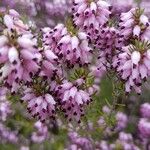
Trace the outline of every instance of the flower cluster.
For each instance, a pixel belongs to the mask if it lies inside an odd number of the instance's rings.
[[[33,132],[31,137],[32,141],[36,143],[40,143],[47,139],[48,134],[48,130],[47,126],[43,124],[39,121],[34,124],[36,125],[34,125],[37,130],[36,132]]]
[[[119,52],[117,56],[114,57],[113,66],[117,71],[122,80],[126,81],[125,82],[125,89],[128,94],[134,87],[134,90],[139,94],[141,93],[141,89],[142,81],[146,81],[146,80],[149,76],[149,65],[150,61],[149,56],[149,48],[148,50],[147,45],[145,42],[141,42],[143,43],[143,48],[138,46],[140,45],[138,43],[137,47],[136,47],[132,45],[122,47],[122,52]],[[139,49],[140,48],[142,49]]]
[[[93,148],[92,144],[90,140],[91,139],[83,138],[85,137],[81,137],[75,132],[70,132],[69,134],[69,138],[72,143],[73,144],[69,146],[68,150],[76,150],[80,148],[82,148],[84,150],[92,150]]]
[[[93,33],[98,32],[100,25],[103,25],[107,23],[111,13],[110,11],[112,6],[103,0],[98,0],[94,1],[88,0],[75,0],[73,6],[72,10],[73,12],[73,20],[74,24],[92,35]]]
[[[4,31],[5,34],[8,34],[9,32],[10,36],[13,36],[13,32],[17,31],[16,32],[16,34],[30,33],[28,32],[29,28],[28,25],[23,23],[23,20],[22,22],[21,17],[18,12],[13,9],[11,9],[7,12],[9,13],[5,13],[4,11],[3,22],[6,27]]]
[[[145,104],[141,105],[141,114],[142,118],[140,118],[138,125],[139,130],[142,138],[144,138],[148,139],[150,136],[150,120],[149,122],[150,117],[148,111],[149,113],[149,109],[150,105],[149,103],[143,103]]]
[[[77,86],[74,86],[71,82],[67,82],[66,80],[66,82],[59,86],[58,88],[59,90],[59,94],[58,94],[60,98],[59,97],[61,105],[61,106],[63,110],[64,113],[65,111],[65,116],[71,121],[74,115],[74,117],[78,122],[80,122],[80,117],[84,115],[83,108],[86,105],[90,103],[91,99],[91,95],[83,90],[79,90]]]
[[[106,26],[107,27],[101,27],[101,29],[97,34],[93,40],[94,42],[94,47],[97,51],[98,49],[98,56],[97,60],[98,59],[96,63],[97,69],[98,70],[101,72],[106,72],[111,68],[112,58],[115,54],[115,48],[120,49],[123,44],[123,42],[122,35],[119,35],[118,30],[117,31],[114,27],[110,27]]]
[[[75,33],[74,28],[72,29],[70,29],[66,27],[62,24],[60,24],[55,27],[55,28],[44,34],[44,38],[43,39],[45,47],[49,47],[58,57],[58,58],[63,60],[68,67],[72,67],[76,64],[83,65],[89,64],[90,62],[91,53],[92,49],[89,47],[88,40],[88,36],[83,32],[77,31],[77,33]]]
[[[7,14],[3,16],[5,28],[2,35],[0,37],[1,42],[0,47],[0,56],[1,60],[0,62],[1,66],[0,73],[0,79],[6,87],[10,88],[12,92],[16,92],[19,87],[19,83],[22,82],[30,81],[32,76],[33,75],[38,71],[39,67],[38,63],[41,61],[41,55],[38,50],[37,47],[37,41],[32,34],[28,31],[28,27],[19,19],[19,15],[16,11],[12,10],[11,9],[8,16]]]
[[[123,13],[121,14],[119,26],[120,30],[122,35],[124,35],[124,38],[127,39],[131,38],[132,36],[136,38],[136,37],[141,39],[144,40],[149,40],[149,22],[148,17],[143,14],[143,10],[138,8],[132,8],[129,12]]]
[[[42,83],[40,82],[36,84],[34,83],[30,83],[34,85],[31,86],[31,88],[26,88],[24,91],[24,97],[23,95],[22,100],[28,103],[27,107],[29,114],[30,112],[33,117],[38,117],[38,119],[44,122],[45,122],[45,119],[52,118],[54,117],[55,109],[56,102],[55,101],[52,95],[51,96],[47,90],[49,90],[48,87],[44,87],[46,83],[43,84],[44,83]],[[40,90],[41,88],[45,88],[41,91]],[[44,85],[39,85],[42,84]]]
[[[18,139],[17,132],[15,131],[11,131],[11,129],[7,128],[4,124],[0,123],[0,136],[1,142],[8,142],[13,143],[17,143]]]

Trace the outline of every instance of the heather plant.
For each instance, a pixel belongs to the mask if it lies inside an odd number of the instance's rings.
[[[107,1],[103,0],[34,0],[15,0],[13,1],[3,0],[0,4],[0,149],[5,150],[28,150],[32,149],[43,150],[111,150],[150,150],[150,111],[149,92],[150,88],[149,84],[150,70],[150,24],[149,19],[150,15],[147,8],[150,3],[147,1],[135,1],[131,0],[125,1],[111,0]]]

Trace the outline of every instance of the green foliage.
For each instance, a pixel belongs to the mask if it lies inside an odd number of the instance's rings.
[[[72,81],[74,81],[80,78],[84,79],[86,81],[81,85],[81,89],[86,89],[90,87],[94,84],[94,76],[90,74],[88,70],[85,68],[81,68],[77,69],[71,74],[70,79]]]
[[[78,32],[78,29],[74,27],[72,18],[71,17],[67,19],[66,21],[66,25],[68,32],[71,32],[69,33],[73,36],[76,36]]]
[[[10,144],[6,143],[8,144],[3,143],[5,144],[0,144],[0,150],[17,150],[18,149],[14,144]]]
[[[108,78],[104,78],[101,83],[101,85],[100,94],[95,97],[94,98],[94,99],[91,105],[88,107],[86,115],[88,119],[90,119],[92,121],[97,120],[99,116],[100,116],[102,112],[101,111],[103,106],[108,104],[107,103],[107,102],[111,104],[112,102],[112,84]]]

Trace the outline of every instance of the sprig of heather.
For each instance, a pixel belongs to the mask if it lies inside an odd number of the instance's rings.
[[[74,67],[74,65],[78,65],[82,66],[84,65],[88,65],[91,61],[92,53],[91,55],[92,50],[90,46],[89,48],[88,38],[87,34],[79,31],[75,28],[73,26],[70,22],[70,19],[66,27],[62,24],[58,24],[54,29],[49,29],[48,32],[45,33],[43,39],[44,43],[44,47],[49,47],[58,57],[67,67]]]
[[[37,47],[37,40],[26,25],[18,18],[20,18],[18,13],[14,10],[10,10],[8,14],[4,15],[2,19],[3,19],[6,29],[5,27],[2,34],[0,37],[1,41],[0,46],[0,58],[1,58],[0,62],[1,66],[0,73],[0,79],[3,85],[10,89],[12,93],[17,91],[19,87],[21,82],[25,82],[30,81],[32,80],[32,76],[39,70],[39,61],[40,63],[42,57],[41,56]]]
[[[80,28],[81,29],[85,31],[87,31],[85,32],[92,35],[96,32],[99,31],[100,25],[105,25],[108,21],[109,18],[111,14],[110,9],[111,11],[111,5],[106,2],[107,1],[99,0],[93,0],[95,1],[87,0],[75,0],[73,4],[72,13],[73,11],[73,20],[74,24]]]
[[[132,8],[131,10],[125,13],[122,13],[120,17],[119,30],[120,28],[121,35],[123,35],[126,40],[133,38],[138,38],[144,40],[149,40],[149,20],[147,16],[145,15],[144,14],[144,9],[136,8]]]
[[[24,90],[22,95],[23,95],[21,99],[22,99],[22,101],[27,103],[27,109],[29,113],[30,113],[32,117],[37,118],[41,121],[44,122],[47,120],[45,119],[55,119],[56,104],[56,100],[55,99],[51,93],[51,89],[53,88],[53,84],[51,84],[49,80],[45,80],[45,78],[43,77],[39,77],[35,76],[33,80],[33,81],[30,82],[26,84],[26,86],[22,89]]]
[[[130,45],[122,47],[121,51],[117,53],[119,54],[113,57],[113,66],[116,70],[121,78],[121,79],[125,81],[125,89],[127,93],[131,92],[132,88],[139,94],[141,93],[141,89],[142,81],[146,81],[146,80],[149,76],[149,42],[142,41],[144,42],[139,41],[135,41],[134,45]]]

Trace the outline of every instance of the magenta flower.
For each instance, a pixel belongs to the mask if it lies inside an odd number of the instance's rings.
[[[86,30],[86,31],[91,33],[92,34],[98,31],[100,25],[104,25],[108,20],[111,13],[110,11],[111,7],[108,3],[102,0],[97,0],[93,1],[87,0],[74,0],[73,9],[72,7],[73,13],[73,20],[75,25],[82,29]]]
[[[122,51],[118,53],[118,55],[114,57],[113,62],[113,67],[116,68],[117,71],[121,78],[121,79],[125,81],[125,89],[127,93],[131,92],[132,88],[139,94],[141,93],[141,87],[142,81],[146,81],[146,80],[149,75],[149,71],[150,67],[149,68],[150,60],[149,53],[150,53],[149,49],[147,50],[148,49],[144,50],[143,48],[143,52],[141,52],[137,49],[136,48],[131,50],[132,46],[133,45],[129,45],[122,48]]]
[[[120,132],[119,134],[119,138],[118,142],[122,147],[124,150],[140,150],[134,143],[132,135],[130,133]]]
[[[34,127],[38,130],[35,132],[33,132],[31,138],[33,142],[37,143],[41,143],[45,140],[47,139],[48,135],[48,130],[47,126],[43,124],[39,121],[37,121],[34,125]]]
[[[58,24],[54,29],[49,31],[47,28],[48,33],[47,31],[44,35],[43,42],[44,40],[44,46],[50,48],[58,57],[60,59],[66,63],[68,65],[66,66],[72,67],[76,64],[83,65],[88,64],[90,63],[91,49],[89,46],[88,41],[88,36],[83,32],[77,31],[77,33],[73,33],[68,29],[61,24]]]
[[[0,64],[2,64],[2,66],[0,70],[0,80],[3,81],[6,86],[11,88],[13,92],[17,90],[19,85],[18,83],[21,81],[31,81],[31,77],[39,70],[39,68],[38,64],[41,59],[41,56],[37,49],[36,47],[35,49],[35,45],[34,41],[31,40],[32,36],[30,35],[23,35],[17,39],[17,43],[18,45],[17,47],[13,46],[11,48],[8,44],[9,42],[7,37],[5,36],[1,36],[0,38],[4,41],[5,39],[5,41],[2,46],[1,44],[0,56],[1,60],[0,59]]]
[[[141,118],[138,125],[138,130],[139,128],[140,134],[143,136],[141,137],[148,138],[150,137],[150,124],[149,120],[145,118]]]
[[[111,69],[112,58],[115,54],[116,47],[118,49],[120,49],[122,47],[123,43],[123,39],[121,35],[120,35],[118,30],[113,27],[109,28],[111,27],[101,27],[101,29],[97,35],[96,37],[95,35],[94,41],[94,45],[95,47],[98,51],[98,59],[96,63],[97,70],[101,73],[103,74],[108,71],[107,70]]]
[[[80,148],[84,150],[93,150],[93,146],[91,140],[85,137],[81,137],[75,132],[70,132],[69,134],[69,138],[72,144],[72,145],[69,146],[68,150],[76,150]]]
[[[40,76],[45,76],[43,77],[52,78],[50,79],[54,80],[56,76],[61,78],[62,76],[62,71],[61,66],[59,62],[58,56],[54,54],[54,52],[47,47],[45,45],[45,49],[42,51],[43,57],[42,63],[41,67]]]
[[[53,96],[50,93],[50,88],[49,84],[47,80],[44,81],[43,78],[39,78],[32,81],[34,82],[28,83],[28,88],[25,88],[24,93],[22,99],[22,100],[27,103],[27,107],[28,111],[33,117],[37,117],[40,121],[45,122],[45,120],[50,118],[51,119],[55,119],[55,115],[56,101],[55,101]]]
[[[121,112],[117,112],[116,117],[115,115],[117,123],[116,129],[118,130],[122,130],[127,127],[128,120],[127,116],[123,113]]]
[[[58,92],[60,96],[59,96],[61,107],[63,111],[65,114],[65,115],[68,119],[70,121],[73,119],[78,120],[76,121],[80,122],[80,117],[84,115],[84,111],[83,107],[87,105],[91,101],[91,97],[90,94],[83,90],[78,88],[78,87],[73,85],[71,82],[65,81],[62,85],[58,87],[59,92]]]
[[[150,104],[148,103],[144,103],[143,105],[142,103],[140,110],[142,117],[146,118],[150,118],[150,112],[149,114],[150,110]]]
[[[23,30],[22,29],[21,25],[19,26],[20,25],[17,26],[12,19],[15,19],[15,14],[17,17],[17,12],[11,11],[13,12],[9,11],[11,12],[13,17],[5,15],[4,23],[5,23],[7,27],[4,31],[4,35],[1,35],[0,38],[1,43],[0,44],[0,62],[1,66],[0,71],[0,81],[2,81],[4,85],[11,89],[12,92],[16,91],[19,87],[19,83],[22,82],[31,81],[31,77],[40,69],[39,64],[42,58],[37,47],[37,41],[35,37],[28,31],[27,32]]]
[[[17,131],[11,131],[9,127],[8,129],[4,124],[0,123],[0,135],[1,143],[3,141],[4,142],[8,142],[16,144],[18,142],[18,138]]]
[[[104,140],[99,143],[99,148],[102,150],[110,150],[109,144],[105,141]]]
[[[7,15],[7,13],[6,13],[3,18],[5,26],[7,27],[7,32],[11,32],[11,30],[15,30],[16,32],[20,34],[21,33],[28,33],[29,28],[28,25],[24,24],[22,20],[19,18],[21,18],[18,12],[13,9],[10,9]]]
[[[132,37],[137,38],[139,38],[143,40],[149,40],[150,38],[150,32],[149,21],[148,17],[144,15],[143,10],[138,8],[132,8],[129,12],[123,13],[122,12],[120,21],[119,25],[119,28],[122,36],[123,34],[124,38],[128,40],[129,39]]]

